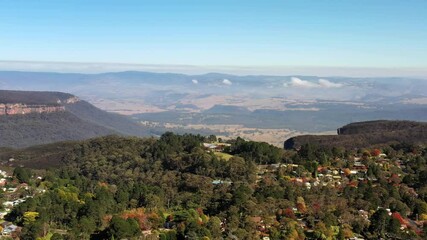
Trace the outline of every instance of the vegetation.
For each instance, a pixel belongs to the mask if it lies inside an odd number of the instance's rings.
[[[293,137],[285,141],[284,144],[285,149],[289,149],[298,148],[307,143],[313,144],[325,147],[343,147],[348,149],[380,147],[398,143],[417,145],[427,142],[427,123],[423,122],[401,121],[373,121],[369,122],[360,122],[350,124],[338,129],[339,135],[308,135]]]
[[[228,160],[232,158],[233,156],[233,155],[221,152],[215,152],[214,154],[218,157],[224,159],[224,160]]]
[[[73,97],[73,95],[65,93],[57,92],[53,92],[31,91],[18,91],[4,90],[0,90],[0,103],[20,103],[30,105],[59,105],[57,100],[63,101],[69,98]]]
[[[158,139],[146,139],[109,136],[76,143],[62,155],[61,165],[44,173],[43,180],[33,184],[48,191],[38,194],[15,207],[6,219],[23,227],[20,239],[34,239],[48,235],[55,239],[180,239],[221,239],[226,238],[259,239],[266,235],[272,239],[346,239],[357,235],[369,239],[421,239],[426,236],[421,223],[414,220],[427,217],[427,150],[424,146],[397,144],[379,149],[346,150],[342,148],[327,148],[309,144],[303,145],[299,151],[286,151],[264,143],[250,142],[239,138],[231,141],[231,146],[223,151],[233,156],[227,161],[203,148],[203,142],[213,141],[213,137],[205,137],[198,135],[165,133]],[[32,173],[24,168],[16,168],[14,175],[23,181]],[[351,173],[357,163],[363,163],[366,169],[357,173]],[[381,159],[383,152],[387,154],[388,160]],[[339,180],[324,175],[338,176]]]
[[[112,134],[120,134],[132,136],[146,136],[150,135],[149,131],[144,128],[128,117],[106,112],[97,108],[89,103],[82,100],[68,104],[66,100],[75,96],[66,93],[54,92],[18,91],[0,90],[0,104],[9,103],[19,103],[33,105],[60,105],[65,107],[66,112],[42,113],[43,114],[36,113],[21,115],[0,116],[0,147],[8,147],[19,148],[62,141],[80,140]]]
[[[98,136],[116,133],[114,131],[89,122],[84,121],[69,112],[56,112],[54,113],[45,113],[41,114],[35,113],[24,115],[0,116],[0,146],[7,147],[25,147],[34,145],[35,143],[39,144],[43,144],[60,141],[73,140],[80,140]]]

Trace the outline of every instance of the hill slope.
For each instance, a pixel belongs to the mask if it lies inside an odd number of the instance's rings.
[[[284,142],[284,148],[287,149],[297,148],[308,143],[321,146],[330,147],[361,148],[369,147],[377,145],[384,145],[396,143],[417,144],[427,144],[427,123],[423,122],[403,121],[388,121],[382,120],[380,121],[373,121],[352,123],[337,129],[338,135],[304,135],[290,138]]]
[[[0,90],[0,128],[0,147],[24,147],[61,141],[86,139],[93,137],[114,134],[141,136],[145,136],[149,133],[132,120],[124,116],[103,111],[95,107],[89,103],[81,100],[71,94],[56,92],[11,91],[5,90]]]
[[[148,136],[149,132],[141,126],[134,121],[127,117],[117,114],[107,112],[100,109],[85,101],[79,101],[72,104],[65,104],[65,109],[71,113],[77,116],[81,119],[118,132],[126,135],[139,136]]]
[[[43,114],[34,113],[26,115],[0,116],[0,146],[5,147],[23,147],[35,145],[67,140],[77,140],[118,133],[113,130],[85,121],[68,112],[57,112],[53,113],[41,113]]]

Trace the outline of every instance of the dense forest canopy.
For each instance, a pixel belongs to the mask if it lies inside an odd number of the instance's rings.
[[[337,129],[338,135],[303,135],[290,138],[284,142],[284,148],[289,149],[298,148],[305,144],[309,143],[313,145],[317,145],[329,147],[343,147],[348,149],[382,147],[394,144],[402,143],[415,145],[424,144],[427,142],[427,122],[401,121],[395,121],[379,120],[375,121],[358,122],[349,124]]]
[[[222,151],[233,156],[227,160],[202,144],[217,139],[198,135],[165,133],[159,139],[149,138],[145,139],[110,136],[75,143],[62,157],[62,164],[38,174],[44,175],[42,180],[27,177],[36,175],[23,168],[15,168],[15,177],[22,182],[27,182],[36,189],[45,189],[46,193],[38,194],[15,207],[6,219],[22,226],[21,239],[34,239],[45,236],[55,239],[166,239],[257,239],[267,236],[271,239],[345,239],[356,236],[372,239],[385,238],[414,239],[423,237],[423,228],[412,223],[416,218],[427,220],[427,150],[424,146],[406,145],[395,145],[382,149],[367,149],[356,151],[307,145],[302,146],[299,151],[286,151],[267,144],[247,141],[240,138],[227,142],[231,144]],[[349,172],[359,160],[368,167],[364,177]],[[322,180],[316,185],[321,176],[337,170],[341,180]],[[387,164],[378,164],[382,153],[388,154]],[[396,165],[396,160],[405,165],[404,171]],[[406,220],[409,227],[400,230]]]

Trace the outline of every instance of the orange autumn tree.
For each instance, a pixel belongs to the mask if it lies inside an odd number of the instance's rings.
[[[304,198],[300,196],[298,198],[297,196],[296,204],[297,202],[296,206],[299,212],[301,213],[305,213],[307,210]]]
[[[135,209],[129,210],[124,212],[121,216],[122,218],[126,219],[131,218],[137,220],[138,223],[141,230],[147,230],[151,229],[151,224],[146,213],[144,208],[137,208]]]
[[[372,156],[376,157],[380,155],[381,154],[381,150],[379,149],[374,149],[370,152],[371,156]]]

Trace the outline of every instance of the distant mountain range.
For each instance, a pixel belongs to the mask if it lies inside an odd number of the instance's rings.
[[[18,91],[0,90],[0,147],[24,147],[61,141],[72,140],[78,140],[113,134],[140,136],[148,136],[149,132],[129,118],[121,115],[106,112],[99,109],[87,102],[79,99],[75,96],[67,93],[55,92]]]
[[[347,123],[382,119],[393,120],[427,121],[427,80],[421,78],[399,77],[368,77],[322,76],[282,76],[252,75],[244,76],[216,73],[194,75],[129,71],[125,72],[90,74],[35,72],[0,71],[0,89],[34,90],[67,92],[78,96],[105,111],[128,115],[134,120],[153,125],[167,125],[171,123],[177,127],[172,131],[180,131],[189,124],[204,125],[237,125],[257,129],[286,129],[314,133],[331,131]],[[95,111],[86,111],[84,115],[80,110],[79,117],[90,121]],[[74,108],[84,107],[80,104],[67,107],[67,111],[72,112]],[[162,134],[163,129],[155,131]],[[276,142],[283,141],[281,137]]]
[[[427,144],[427,122],[401,121],[388,121],[382,120],[380,121],[372,121],[352,123],[337,129],[338,135],[305,135],[293,137],[284,142],[284,149],[291,149],[298,148],[303,145],[308,144],[331,148],[332,147],[343,147],[349,149],[371,148],[375,146],[378,146],[394,144]]]

